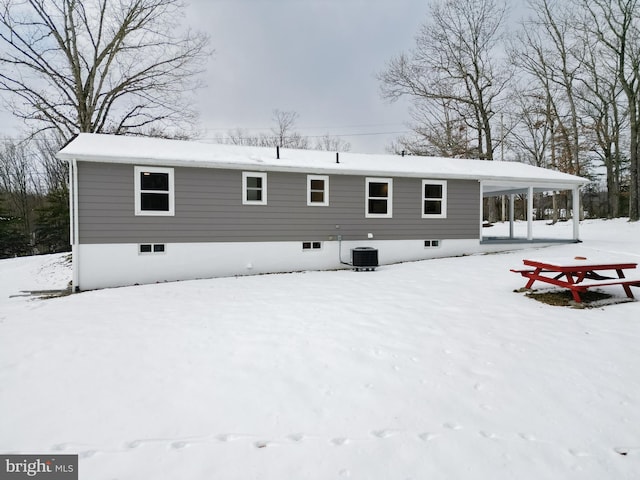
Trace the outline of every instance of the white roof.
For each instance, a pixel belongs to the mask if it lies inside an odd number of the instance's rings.
[[[264,171],[279,171],[334,174],[347,174],[398,177],[416,177],[440,179],[470,179],[483,181],[489,189],[499,190],[527,185],[557,189],[568,189],[587,183],[587,179],[555,171],[515,162],[489,161],[433,157],[363,154],[340,152],[338,164],[335,152],[308,150],[280,149],[280,159],[276,158],[276,149],[269,147],[250,147],[144,137],[81,133],[58,153],[58,158],[65,160],[152,165],[183,166],[238,169]]]

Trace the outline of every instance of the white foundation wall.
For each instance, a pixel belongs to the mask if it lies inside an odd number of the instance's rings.
[[[166,243],[163,253],[139,253],[139,244],[82,244],[74,247],[74,289],[82,290],[192,279],[268,273],[345,268],[350,267],[340,263],[339,251],[343,262],[351,263],[351,248],[370,247],[378,249],[378,258],[381,265],[407,261],[477,253],[481,250],[478,240],[440,240],[439,247],[424,247],[424,240],[400,240],[386,241],[364,240],[355,241],[323,241],[320,249],[303,250],[301,242]]]

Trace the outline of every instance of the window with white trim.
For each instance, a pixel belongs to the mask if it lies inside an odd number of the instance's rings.
[[[175,204],[174,197],[174,169],[162,167],[150,167],[134,166],[135,203],[135,215],[140,216],[173,216]]]
[[[248,205],[267,205],[267,174],[263,172],[242,172],[242,188],[243,192],[242,203]]]
[[[307,206],[329,206],[329,177],[326,175],[307,175]]]
[[[391,218],[392,214],[393,182],[391,178],[366,178],[366,195],[365,216],[368,218]]]
[[[447,181],[431,180],[422,180],[422,218],[446,218],[447,214]]]

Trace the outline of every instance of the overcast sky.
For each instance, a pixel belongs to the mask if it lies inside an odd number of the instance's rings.
[[[411,48],[420,25],[427,19],[428,0],[190,0],[185,21],[190,27],[209,33],[215,53],[208,63],[205,79],[206,87],[200,91],[198,101],[203,139],[212,139],[232,129],[243,128],[255,133],[268,132],[273,125],[273,110],[296,111],[299,115],[297,130],[306,136],[339,135],[350,144],[353,152],[383,153],[391,140],[407,130],[407,101],[392,103],[380,98],[378,81],[375,77],[392,57]],[[0,124],[3,135],[17,135],[19,124],[5,112],[0,112]],[[513,7],[524,0],[509,0]]]
[[[208,65],[207,86],[202,93],[200,105],[204,138],[210,138],[237,127],[266,132],[273,124],[273,109],[299,112],[298,131],[307,136],[355,134],[343,138],[351,143],[353,151],[379,153],[398,134],[370,135],[376,133],[406,131],[407,109],[404,103],[391,104],[380,98],[378,82],[375,77],[391,57],[410,48],[420,25],[426,19],[427,1],[420,0],[192,0],[187,21],[195,27],[209,33],[215,53]]]

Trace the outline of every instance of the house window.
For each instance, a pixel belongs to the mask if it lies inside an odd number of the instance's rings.
[[[392,179],[388,178],[366,178],[366,217],[371,218],[388,218],[392,217],[392,194],[393,186]]]
[[[304,242],[302,243],[302,247],[303,251],[318,250],[322,249],[322,242],[316,241],[314,242]]]
[[[134,171],[135,199],[135,215],[148,216],[174,216],[174,168],[150,167],[145,167],[135,166]]]
[[[447,214],[447,185],[446,181],[424,180],[422,182],[422,218],[446,218]]]
[[[427,248],[432,248],[439,247],[440,245],[440,240],[425,240],[424,243],[424,247]]]
[[[324,175],[307,175],[307,206],[329,206],[329,177]]]
[[[258,172],[242,172],[243,204],[252,205],[267,205],[267,174]]]

